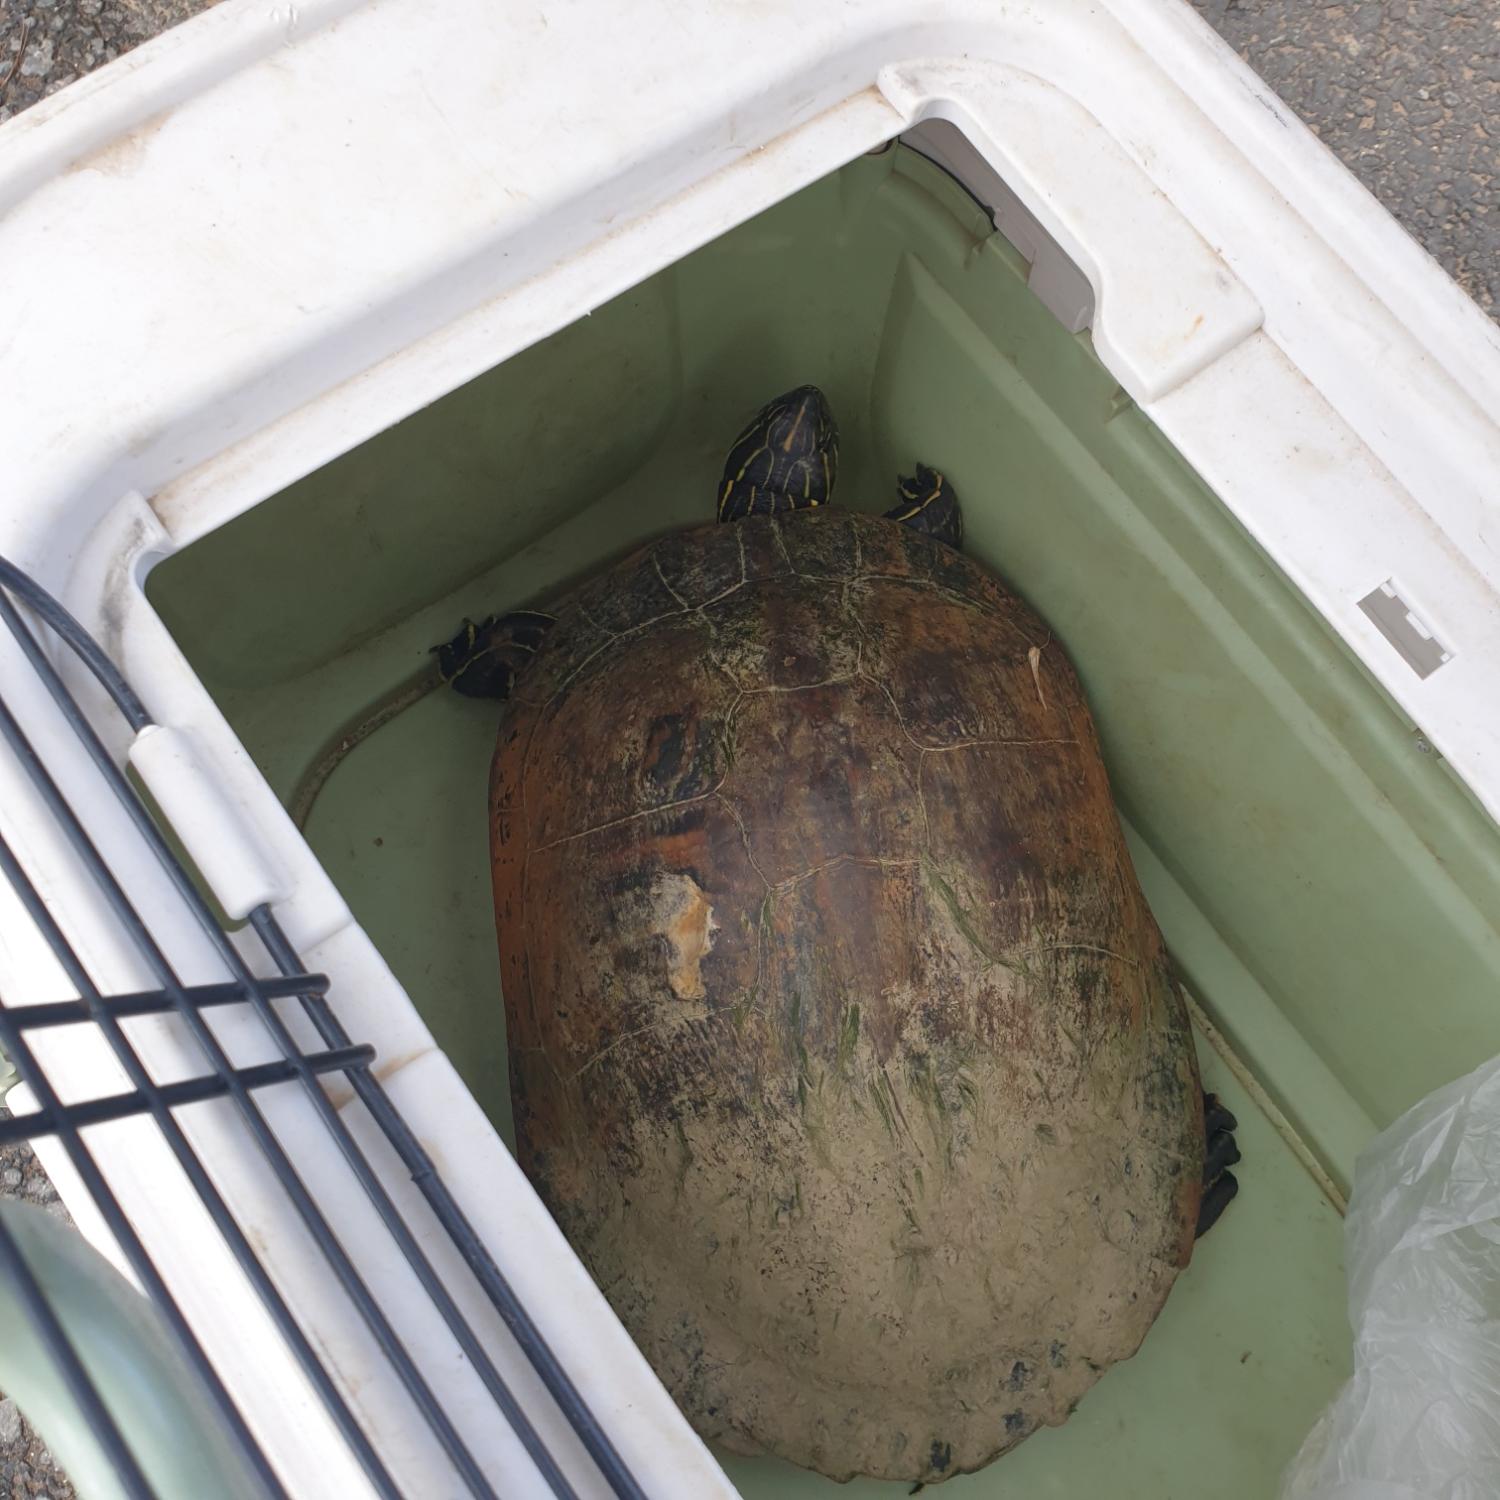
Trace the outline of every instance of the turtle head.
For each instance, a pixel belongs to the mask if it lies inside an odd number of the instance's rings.
[[[770,515],[822,505],[828,501],[836,477],[838,428],[825,397],[815,386],[805,385],[784,393],[764,406],[735,442],[728,454],[718,496],[718,520],[733,521],[752,515]]]

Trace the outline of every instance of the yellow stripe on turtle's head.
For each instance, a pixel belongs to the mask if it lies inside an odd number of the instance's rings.
[[[727,457],[719,492],[718,520],[732,521],[751,515],[766,515],[827,504],[836,475],[838,428],[825,397],[815,386],[805,385],[784,393],[765,405],[734,443]]]

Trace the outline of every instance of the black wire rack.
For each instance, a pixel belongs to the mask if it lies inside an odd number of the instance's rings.
[[[163,869],[178,901],[207,936],[229,977],[225,982],[191,985],[180,981],[144,917],[103,859],[87,827],[59,788],[0,689],[0,734],[158,987],[126,994],[102,994],[14,852],[0,835],[0,869],[61,966],[77,998],[42,1004],[0,1002],[0,1046],[38,1102],[34,1112],[0,1122],[0,1143],[56,1136],[121,1251],[266,1493],[277,1498],[286,1493],[97,1164],[82,1133],[89,1125],[149,1115],[378,1495],[399,1500],[401,1491],[199,1159],[173,1112],[183,1104],[228,1097],[289,1202],[405,1389],[415,1421],[425,1422],[471,1495],[489,1500],[495,1491],[355,1266],[261,1109],[256,1092],[276,1084],[299,1083],[385,1227],[504,1418],[555,1496],[576,1500],[576,1493],[420,1245],[319,1080],[334,1075],[345,1081],[383,1134],[609,1487],[622,1500],[646,1500],[644,1493],[438,1173],[428,1155],[372,1072],[375,1049],[352,1039],[330,1005],[326,976],[308,972],[267,904],[250,912],[249,925],[281,978],[256,977],[173,851],[168,838],[65,684],[32,623],[61,640],[88,667],[133,733],[154,723],[124,677],[78,622],[20,569],[0,558],[0,617],[111,791]],[[33,1327],[131,1500],[155,1492],[0,1217],[0,1273],[16,1287]],[[104,1036],[131,1086],[125,1093],[64,1104],[28,1041],[33,1031],[85,1023]],[[155,1083],[120,1023],[156,1013],[180,1017],[201,1055],[204,1072],[185,1081]],[[216,1007],[243,1007],[259,1018],[280,1059],[252,1066],[234,1066],[204,1013]],[[294,999],[322,1042],[321,1050],[303,1051],[276,1007]]]

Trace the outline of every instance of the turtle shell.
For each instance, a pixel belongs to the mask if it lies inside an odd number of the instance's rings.
[[[700,1432],[742,1452],[769,1452],[824,1473],[933,1481],[979,1467],[1069,1411],[1105,1368],[1135,1352],[1191,1251],[1203,1163],[1201,1098],[1189,1029],[1117,821],[1093,725],[1071,664],[1038,616],[971,560],[892,521],[822,509],[669,534],[572,594],[503,719],[490,785],[494,874],[519,1161],[650,1362]]]

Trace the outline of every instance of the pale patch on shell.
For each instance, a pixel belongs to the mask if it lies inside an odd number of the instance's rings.
[[[1041,647],[1033,645],[1028,652],[1028,659],[1040,705],[1045,713],[1048,707],[1042,686],[1040,669]]]
[[[674,873],[659,877],[653,888],[653,927],[667,942],[667,980],[675,997],[685,1001],[706,999],[706,992],[701,973],[702,960],[713,950],[715,933],[720,929],[708,897],[689,875]]]

